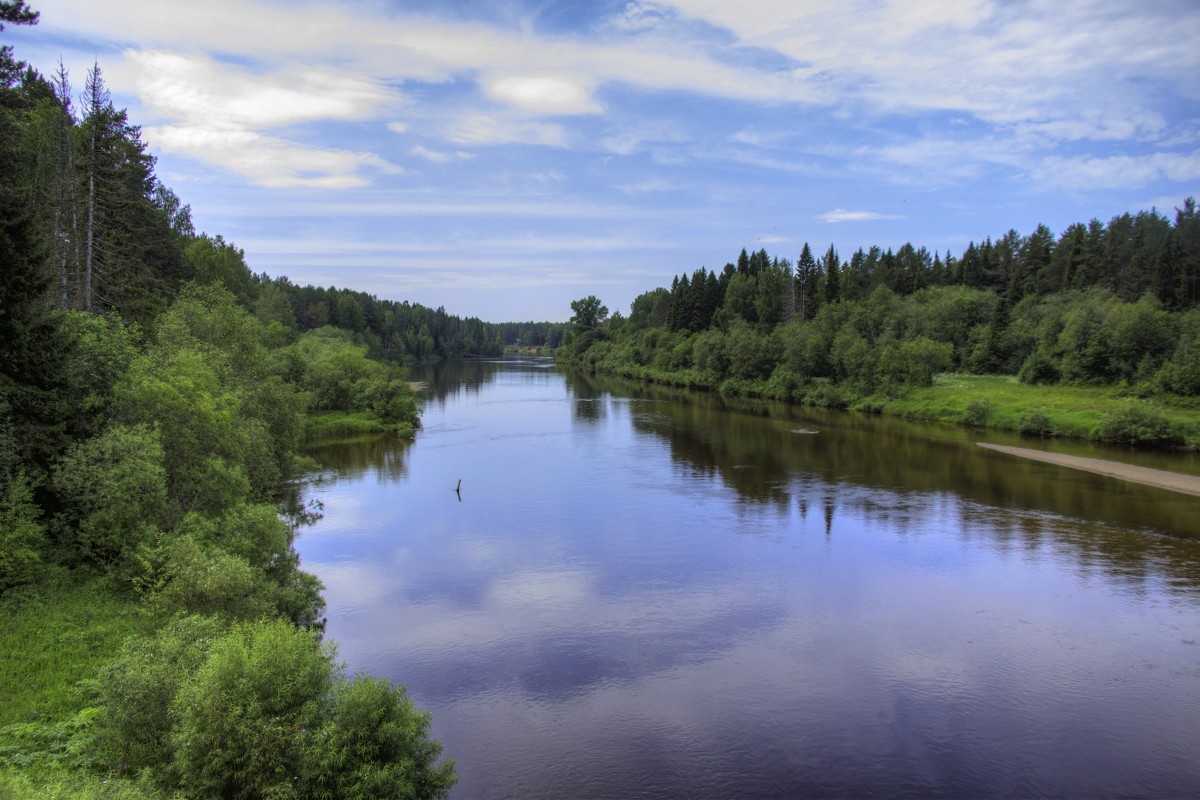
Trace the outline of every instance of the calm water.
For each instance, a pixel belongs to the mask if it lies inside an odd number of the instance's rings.
[[[297,540],[305,566],[326,582],[330,634],[349,667],[404,682],[459,768],[455,798],[1106,797],[1200,797],[1200,537],[1200,500],[984,451],[976,432],[682,393],[560,372],[545,362],[459,363],[413,376],[428,381],[423,429],[415,442],[376,440],[320,447],[312,453],[327,469],[305,492],[325,504],[324,517]],[[1198,472],[1194,458],[1138,455],[1141,463]]]

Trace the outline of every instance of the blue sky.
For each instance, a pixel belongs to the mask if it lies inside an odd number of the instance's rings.
[[[119,106],[127,107],[158,160],[158,176],[191,205],[197,228],[243,246],[252,269],[306,283],[351,287],[491,321],[567,319],[571,300],[591,293],[623,313],[636,295],[700,267],[720,268],[744,247],[795,260],[804,242],[848,256],[856,247],[915,245],[959,254],[969,241],[1046,224],[1057,233],[1073,222],[1155,207],[1169,214],[1189,195],[1200,195],[1200,6],[1192,0],[1093,1],[891,0],[827,2],[676,0],[669,2],[459,2],[208,0],[33,0],[42,23],[2,34],[22,58],[50,74],[61,56],[78,90],[97,59]]]

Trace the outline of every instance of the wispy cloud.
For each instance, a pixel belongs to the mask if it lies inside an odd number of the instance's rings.
[[[861,222],[879,220],[899,219],[899,216],[864,210],[849,210],[837,208],[819,215],[817,219],[829,223],[854,222]]]
[[[1176,182],[1200,182],[1200,150],[1188,153],[1170,153],[1158,152],[1135,156],[1121,155],[1105,157],[1073,157],[1051,156],[1042,161],[1035,173],[1040,181],[1076,190],[1107,189],[1121,187],[1138,188],[1157,180],[1164,179]]]
[[[398,104],[398,94],[372,81],[330,69],[311,68],[295,74],[255,72],[204,57],[161,52],[127,50],[123,69],[129,74],[147,108],[169,122],[145,128],[151,145],[238,173],[260,185],[275,187],[309,186],[334,189],[364,185],[366,171],[377,170],[396,173],[401,170],[376,154],[300,144],[262,131],[318,120],[359,120],[373,115],[378,107]]]
[[[1200,184],[1200,47],[1200,9],[1193,0],[1063,2],[1056,0],[814,0],[798,3],[758,0],[632,0],[607,4],[364,2],[357,0],[105,0],[38,0],[41,24],[13,31],[21,56],[44,69],[64,50],[77,81],[98,52],[118,105],[127,105],[159,161],[159,175],[191,203],[198,223],[240,241],[315,243],[315,235],[347,243],[341,253],[280,247],[267,251],[272,271],[366,281],[365,290],[398,292],[420,284],[434,306],[454,279],[450,260],[481,273],[534,265],[510,296],[532,306],[535,285],[555,286],[555,308],[576,283],[584,295],[596,284],[633,291],[669,283],[672,274],[725,260],[743,244],[803,242],[813,224],[840,222],[838,249],[886,242],[902,209],[906,239],[943,246],[1045,221],[1057,230],[1073,221],[1135,209],[1144,198],[1184,197]],[[437,256],[440,279],[406,273],[431,269],[429,253]],[[477,313],[502,292],[479,290]],[[647,274],[616,280],[615,270],[636,267]],[[605,296],[609,307],[624,307],[631,297]],[[471,242],[491,242],[493,254],[472,250]]]
[[[444,127],[442,133],[451,142],[476,146],[511,144],[527,144],[566,148],[569,141],[567,130],[561,124],[508,118],[499,115],[484,113],[470,113],[452,121]]]
[[[409,150],[410,154],[435,163],[447,163],[453,161],[458,161],[473,159],[473,154],[461,151],[457,151],[450,153],[432,150],[418,145]]]

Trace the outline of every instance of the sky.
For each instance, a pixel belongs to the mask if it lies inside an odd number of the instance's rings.
[[[0,34],[23,58],[49,76],[62,59],[79,94],[89,67],[98,62],[117,106],[127,108],[157,160],[157,176],[190,205],[197,229],[238,244],[252,270],[306,284],[346,287],[492,321],[567,320],[571,301],[591,294],[626,315],[634,297],[703,266],[718,270],[744,247],[795,261],[805,241],[820,255],[833,244],[845,260],[857,247],[912,245],[959,255],[969,242],[1047,224],[1056,234],[1073,223],[1155,208],[1171,217],[1186,197],[1200,195],[1200,4],[1192,0],[691,0],[584,2],[384,0],[31,0],[42,21]]]

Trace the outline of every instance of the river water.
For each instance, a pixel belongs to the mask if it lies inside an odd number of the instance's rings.
[[[402,681],[459,767],[455,798],[1198,797],[1200,781],[1200,499],[986,451],[976,441],[1039,445],[975,431],[682,392],[564,372],[545,361],[461,362],[416,371],[425,382],[424,427],[413,442],[377,438],[317,446],[311,453],[324,468],[303,490],[324,505],[324,516],[296,540],[304,565],[327,585],[328,628],[348,668]],[[1200,467],[1191,456],[1133,454],[1055,443],[1057,449],[1194,472]]]

